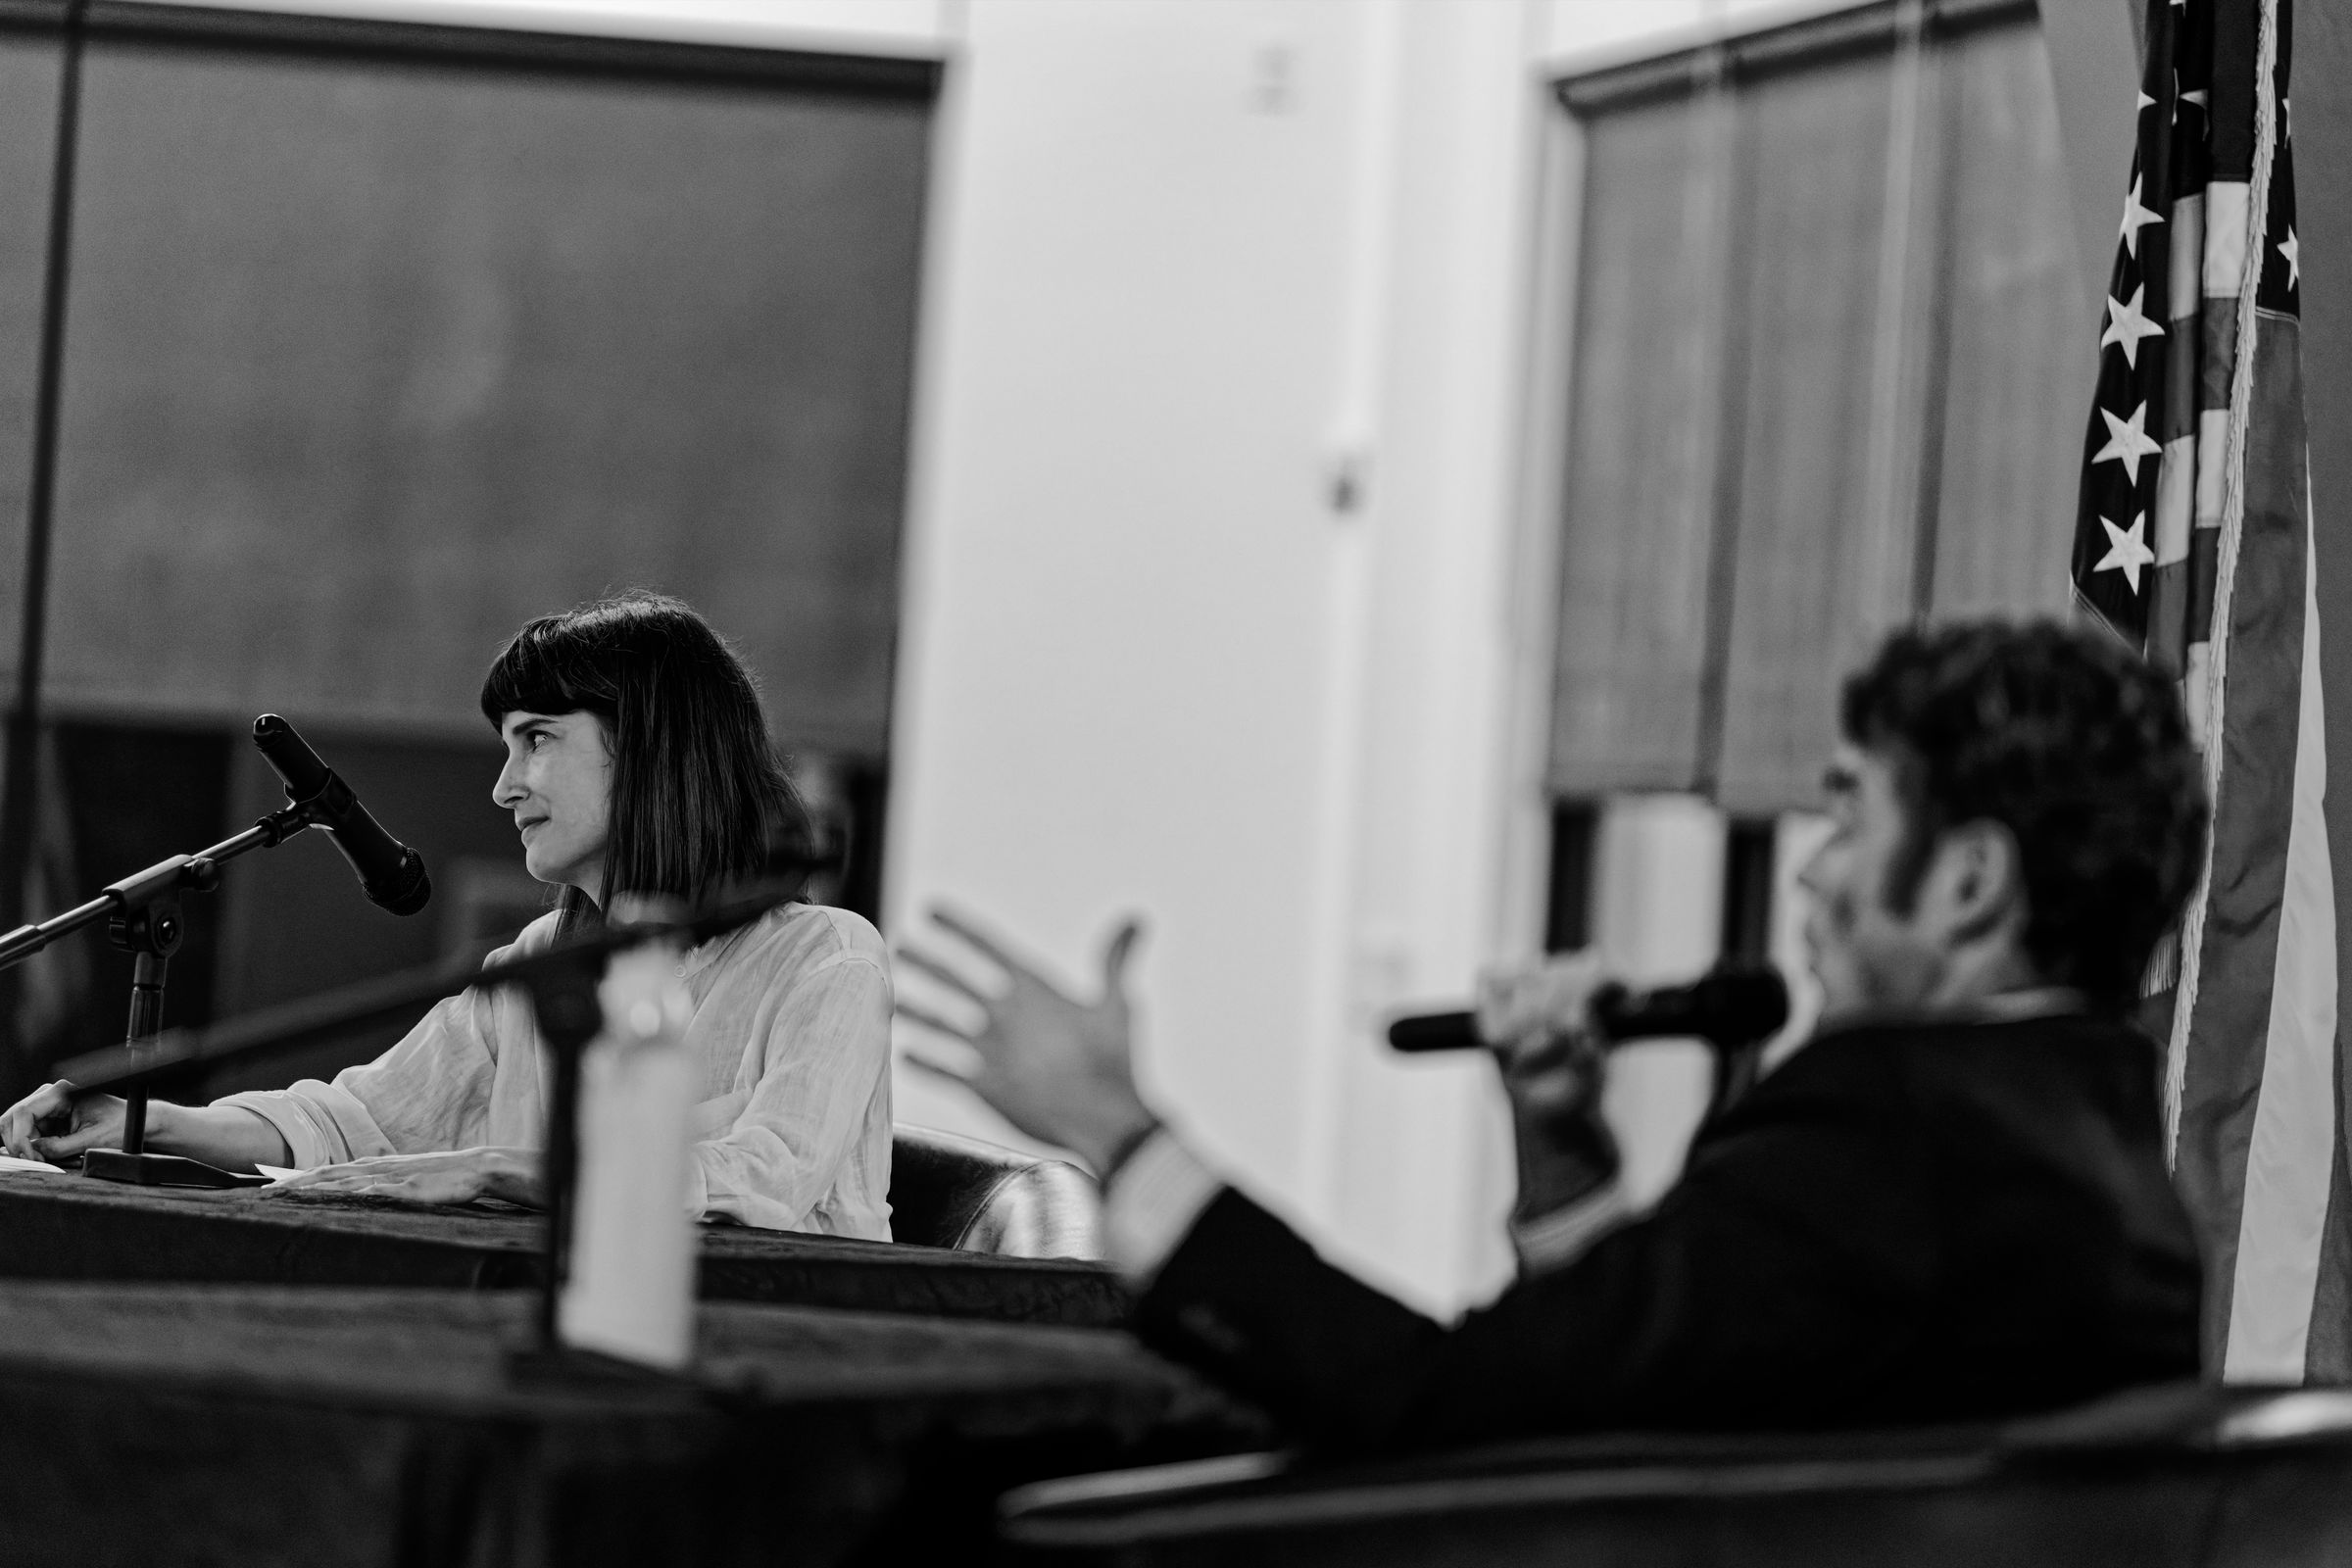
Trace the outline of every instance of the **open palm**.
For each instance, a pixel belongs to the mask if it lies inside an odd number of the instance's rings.
[[[968,1047],[961,1064],[910,1052],[911,1062],[965,1084],[1023,1133],[1076,1152],[1099,1171],[1155,1120],[1136,1090],[1132,1060],[1134,1018],[1123,973],[1142,932],[1139,921],[1121,921],[1104,948],[1102,994],[1091,1003],[1072,998],[969,917],[936,908],[931,917],[966,964],[975,956],[1002,974],[1002,984],[993,989],[974,982],[957,966],[917,947],[902,944],[899,956],[907,966],[931,979],[979,1014],[977,1023],[960,1021],[924,1004],[902,1000],[897,1010],[913,1023]]]

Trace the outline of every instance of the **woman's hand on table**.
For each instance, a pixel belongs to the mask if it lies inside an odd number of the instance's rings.
[[[536,1151],[496,1148],[375,1156],[304,1170],[259,1190],[264,1197],[367,1197],[421,1205],[458,1205],[488,1198],[533,1206],[541,1206],[540,1158]]]
[[[69,1082],[62,1080],[42,1086],[0,1115],[0,1146],[13,1156],[56,1162],[73,1158],[95,1147],[120,1147],[123,1127],[125,1102],[122,1098],[94,1094],[74,1100]]]

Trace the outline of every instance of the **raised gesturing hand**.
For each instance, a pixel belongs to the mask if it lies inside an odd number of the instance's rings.
[[[974,919],[938,907],[931,913],[938,930],[958,943],[948,950],[965,964],[976,958],[998,972],[996,985],[970,979],[959,967],[915,946],[902,944],[898,955],[906,966],[928,977],[961,1002],[956,1010],[976,1013],[978,1022],[961,1021],[925,1004],[902,1000],[896,1010],[909,1021],[968,1048],[959,1061],[909,1052],[911,1063],[962,1083],[1028,1135],[1072,1151],[1100,1172],[1157,1124],[1136,1090],[1132,1065],[1133,1010],[1125,989],[1125,970],[1141,934],[1141,923],[1130,916],[1115,927],[1103,951],[1102,994],[1091,1002],[1068,996]]]

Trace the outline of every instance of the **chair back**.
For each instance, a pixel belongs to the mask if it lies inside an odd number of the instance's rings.
[[[894,1241],[1004,1256],[1096,1259],[1102,1257],[1101,1203],[1093,1178],[1069,1163],[1027,1154],[976,1139],[900,1123],[895,1130],[890,1199]]]
[[[1302,1460],[1290,1453],[1244,1454],[1033,1484],[1008,1494],[999,1508],[1009,1562],[1137,1568],[1411,1568],[1437,1561],[1462,1568],[1514,1568],[1526,1562],[1708,1563],[1716,1568],[1875,1568],[1886,1563],[2050,1568],[2319,1568],[2352,1561],[2352,1389],[2250,1389],[2182,1384],[2133,1391],[2082,1407],[2000,1426],[1788,1434],[1599,1434],[1382,1459]]]

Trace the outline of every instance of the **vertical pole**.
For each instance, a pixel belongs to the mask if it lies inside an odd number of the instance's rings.
[[[1703,659],[1697,693],[1697,734],[1693,789],[1712,800],[1720,800],[1745,458],[1751,344],[1747,305],[1748,279],[1741,269],[1756,217],[1753,195],[1756,155],[1750,139],[1740,135],[1741,105],[1724,49],[1713,45],[1694,61],[1693,126],[1706,173],[1703,189],[1694,193],[1690,225],[1708,247],[1704,262],[1719,303],[1711,350],[1718,386],[1711,432],[1710,543],[1707,563]]]
[[[133,1048],[153,1048],[161,1032],[164,993],[169,957],[145,945],[136,950],[125,1044]],[[125,1154],[143,1153],[148,1090],[143,1081],[127,1092],[122,1149]],[[159,911],[145,911],[141,919],[162,919]]]
[[[1963,139],[1967,126],[1961,74],[1946,54],[1926,79],[1933,83],[1935,107],[1941,120],[1935,159],[1937,196],[1922,225],[1936,257],[1928,311],[1929,338],[1926,350],[1920,451],[1917,464],[1917,491],[1911,609],[1914,621],[1924,621],[1934,607],[1957,281],[1958,233],[1954,217]]]
[[[4,779],[0,777],[0,929],[12,929],[22,922],[35,818],[36,756],[59,429],[82,63],[84,0],[72,0],[65,15],[44,273],[35,411],[26,511],[24,591],[15,699],[8,715]],[[13,1029],[20,981],[15,970],[0,971],[0,1028]],[[29,1082],[29,1061],[0,1062],[0,1075]],[[8,1084],[11,1097],[20,1085]]]
[[[578,1112],[582,1047],[576,1043],[557,1047],[551,1065],[554,1079],[546,1138],[545,1178],[547,1248],[545,1277],[539,1304],[538,1332],[541,1348],[552,1351],[560,1346],[560,1306],[569,1268],[571,1220],[578,1154]]]
[[[537,1324],[541,1350],[552,1353],[560,1348],[560,1304],[569,1266],[571,1218],[578,1157],[578,1109],[580,1095],[581,1053],[603,1028],[603,1011],[598,990],[603,960],[598,957],[593,968],[582,962],[535,979],[528,984],[539,1034],[547,1052],[551,1082],[542,1169],[546,1202],[547,1240],[546,1263]]]

